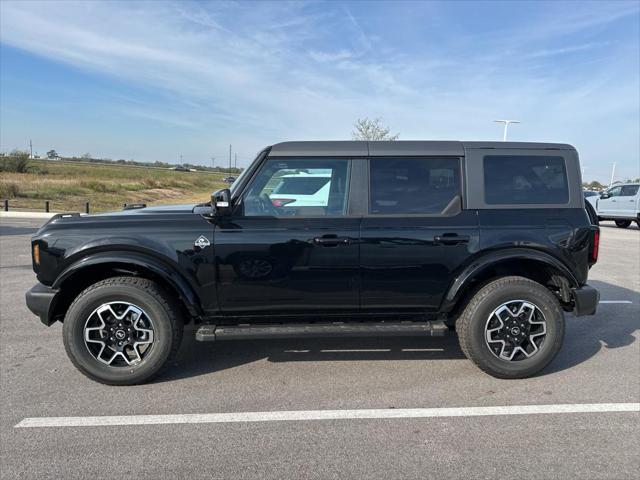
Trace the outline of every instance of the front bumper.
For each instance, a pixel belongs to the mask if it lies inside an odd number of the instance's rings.
[[[576,316],[595,315],[600,296],[599,291],[588,285],[583,286],[572,290],[572,294],[574,302],[574,308],[573,312]]]
[[[54,321],[50,314],[52,304],[58,292],[59,291],[38,283],[27,291],[25,295],[27,306],[31,312],[40,317],[40,319],[45,325],[50,326]]]

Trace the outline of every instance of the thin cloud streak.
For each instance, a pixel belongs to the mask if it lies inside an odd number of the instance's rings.
[[[409,53],[386,32],[371,32],[355,6],[293,2],[289,4],[255,3],[249,10],[236,3],[154,3],[152,9],[145,3],[106,2],[102,3],[4,2],[2,6],[2,43],[69,66],[79,71],[110,77],[156,94],[154,99],[136,100],[135,105],[123,100],[114,110],[141,121],[175,126],[196,136],[215,131],[216,140],[200,140],[203,150],[208,143],[242,142],[248,152],[279,140],[348,138],[352,122],[361,116],[382,117],[405,138],[454,138],[485,139],[499,136],[490,120],[503,114],[525,119],[525,123],[512,133],[518,140],[571,141],[595,160],[606,151],[591,135],[603,117],[627,115],[638,110],[638,69],[628,59],[638,52],[638,45],[621,45],[616,42],[592,39],[592,33],[639,14],[636,6],[616,3],[615,8],[565,9],[560,17],[555,10],[526,23],[495,32],[477,32],[435,48],[426,36],[424,53]],[[595,52],[602,56],[598,68],[589,65]],[[623,142],[628,150],[637,144],[637,135]],[[505,34],[509,35],[509,50],[500,49]],[[620,144],[619,134],[612,132],[612,143]],[[158,97],[171,104],[159,108]]]

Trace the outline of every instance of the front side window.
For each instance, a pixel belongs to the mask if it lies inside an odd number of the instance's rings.
[[[250,186],[243,200],[244,216],[312,216],[345,215],[347,206],[347,190],[350,167],[350,161],[345,159],[268,159]]]
[[[565,204],[569,201],[568,185],[564,159],[558,156],[537,156],[498,155],[484,157],[484,187],[485,203],[492,204]]]
[[[622,188],[620,187],[615,187],[608,190],[607,191],[608,195],[611,197],[617,197],[621,195],[621,192]]]
[[[454,198],[460,194],[460,163],[458,159],[418,158],[371,158],[370,163],[370,214],[441,214]]]

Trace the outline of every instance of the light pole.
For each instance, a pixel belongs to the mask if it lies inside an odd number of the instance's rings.
[[[614,177],[616,165],[616,162],[613,162],[612,168],[611,177],[609,185],[609,188],[613,183]]]
[[[510,124],[522,123],[520,121],[514,120],[510,120],[504,119],[506,120],[494,120],[494,123],[499,123],[504,124],[503,139],[503,141],[507,141],[507,135],[509,123]]]

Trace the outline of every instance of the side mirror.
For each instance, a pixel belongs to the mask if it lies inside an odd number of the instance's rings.
[[[607,199],[611,197],[611,195],[607,192],[602,192],[600,195],[600,199]]]
[[[229,189],[222,189],[215,192],[211,195],[211,202],[213,213],[218,216],[226,216],[231,214],[232,207],[231,204],[231,194]]]

